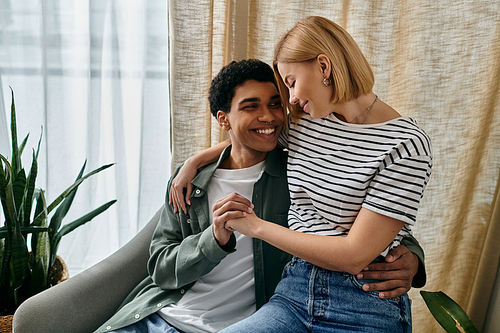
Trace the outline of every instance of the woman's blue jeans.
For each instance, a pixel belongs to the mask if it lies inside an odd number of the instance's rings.
[[[391,299],[381,299],[377,292],[362,291],[362,284],[372,281],[359,280],[353,275],[347,273],[331,271],[321,268],[303,260],[295,257],[287,265],[284,270],[282,279],[270,301],[251,316],[221,331],[222,333],[287,332],[392,332],[411,332],[411,303],[407,294]]]

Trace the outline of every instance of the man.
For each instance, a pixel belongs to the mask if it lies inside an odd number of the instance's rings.
[[[173,205],[166,205],[151,243],[148,269],[150,276],[134,289],[115,315],[96,332],[134,332],[216,332],[248,316],[265,303],[272,295],[285,265],[291,256],[259,240],[250,238],[224,228],[225,221],[245,215],[235,198],[240,195],[251,201],[255,215],[286,227],[289,202],[286,172],[287,153],[276,147],[279,134],[283,126],[284,116],[272,69],[264,63],[255,59],[232,63],[222,69],[212,82],[209,94],[211,111],[223,129],[229,131],[232,144],[224,150],[218,161],[200,169],[193,180],[189,206],[178,214]],[[385,297],[395,297],[408,290],[410,282],[417,269],[418,260],[402,245],[392,253],[398,259],[392,263],[379,264],[362,273],[366,279],[379,278],[382,274],[395,279],[370,285],[372,290],[388,290]],[[415,249],[423,263],[423,253],[414,239],[403,244]],[[168,185],[170,190],[177,169]],[[425,270],[421,269],[419,273],[425,279]]]

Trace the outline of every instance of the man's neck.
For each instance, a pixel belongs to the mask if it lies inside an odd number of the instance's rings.
[[[250,167],[262,162],[265,158],[267,154],[266,152],[261,152],[249,151],[247,150],[242,152],[237,149],[233,146],[230,154],[225,160],[221,162],[219,168],[226,169],[241,169]]]

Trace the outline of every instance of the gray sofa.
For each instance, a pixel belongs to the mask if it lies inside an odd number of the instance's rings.
[[[160,218],[162,207],[145,227],[129,242],[109,257],[75,276],[26,300],[15,312],[13,322],[13,333],[20,333],[74,333],[87,333],[92,332],[104,323],[107,319],[111,317],[122,301],[135,286],[147,276],[147,261],[149,257],[149,247],[152,235]]]

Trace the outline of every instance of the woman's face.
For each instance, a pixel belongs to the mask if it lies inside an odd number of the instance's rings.
[[[299,104],[303,111],[309,114],[314,118],[322,118],[333,112],[333,105],[330,101],[333,90],[332,85],[325,86],[323,82],[324,78],[329,76],[330,72],[324,71],[324,66],[316,59],[310,62],[278,63],[278,71],[289,91],[290,104]]]

